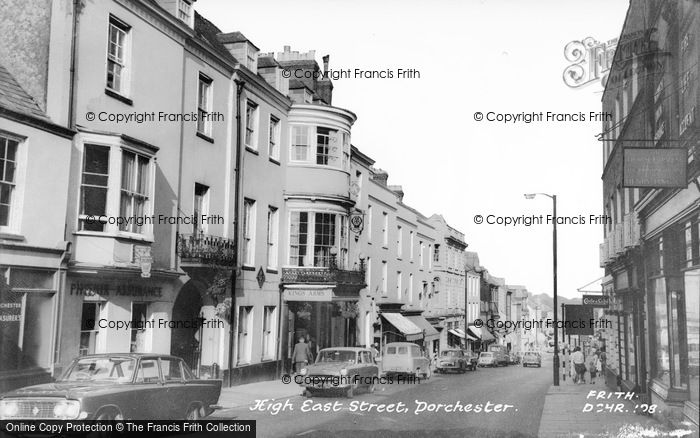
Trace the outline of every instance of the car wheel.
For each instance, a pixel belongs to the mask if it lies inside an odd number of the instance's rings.
[[[201,418],[201,414],[200,407],[198,404],[192,404],[188,409],[186,414],[185,419],[191,421],[195,420],[199,420]]]
[[[118,409],[114,408],[106,408],[97,416],[96,420],[107,421],[123,421],[124,419],[123,415]]]
[[[306,389],[305,391],[304,389],[303,396],[305,396],[307,398],[311,398],[313,395],[311,390]]]

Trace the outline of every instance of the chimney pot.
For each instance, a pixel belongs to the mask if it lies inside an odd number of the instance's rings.
[[[284,46],[284,51],[285,53],[289,53],[291,50],[291,46],[287,45]]]
[[[329,69],[329,55],[325,55],[326,56],[323,56],[324,74],[328,75],[327,74]]]

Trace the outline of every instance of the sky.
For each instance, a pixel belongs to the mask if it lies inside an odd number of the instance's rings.
[[[394,79],[344,78],[334,81],[333,105],[351,110],[359,117],[352,130],[352,143],[389,173],[389,183],[404,187],[404,202],[428,216],[440,212],[452,226],[465,233],[468,250],[478,252],[481,264],[493,275],[506,278],[507,284],[525,285],[530,292],[552,294],[552,224],[508,226],[475,222],[474,216],[515,217],[552,214],[552,200],[543,196],[527,201],[522,194],[539,192],[557,195],[557,216],[577,218],[582,215],[587,223],[558,226],[558,293],[568,298],[581,297],[577,289],[603,276],[599,263],[599,245],[603,240],[602,225],[589,224],[590,215],[602,215],[602,145],[594,136],[601,131],[601,123],[589,121],[590,112],[601,112],[602,85],[598,81],[573,89],[563,82],[563,70],[572,63],[565,58],[564,49],[568,43],[590,37],[603,43],[619,37],[629,0],[441,0],[425,1],[409,0],[369,1],[316,0],[235,2],[228,0],[198,0],[194,8],[225,32],[240,31],[264,52],[281,52],[286,44],[299,51],[315,50],[319,66],[324,55],[330,55],[330,69],[392,70]],[[586,121],[515,123],[476,121],[473,113],[549,113],[585,115]],[[416,69],[421,76],[412,79],[396,77],[398,69]],[[599,282],[585,289],[600,289]]]

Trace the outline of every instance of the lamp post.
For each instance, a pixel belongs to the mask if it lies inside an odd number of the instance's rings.
[[[543,193],[535,193],[533,194],[526,194],[524,195],[526,199],[533,199],[538,195],[543,195],[552,199],[553,209],[552,217],[553,227],[553,309],[554,337],[553,377],[553,386],[559,386],[559,358],[558,329],[558,316],[557,312],[558,308],[557,281],[557,231],[556,196]]]

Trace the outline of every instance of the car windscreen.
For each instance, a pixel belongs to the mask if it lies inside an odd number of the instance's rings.
[[[357,354],[353,351],[333,350],[322,350],[319,355],[317,362],[321,363],[326,362],[354,362]]]
[[[527,353],[523,356],[526,358],[531,359],[535,359],[539,356],[535,353]]]
[[[459,357],[461,356],[460,352],[456,351],[443,351],[442,354],[443,357]]]
[[[78,359],[62,378],[61,381],[111,381],[119,383],[131,382],[133,376],[136,360],[128,357],[94,357]]]
[[[492,357],[493,355],[493,353],[487,352],[482,352],[480,355],[480,357]]]

